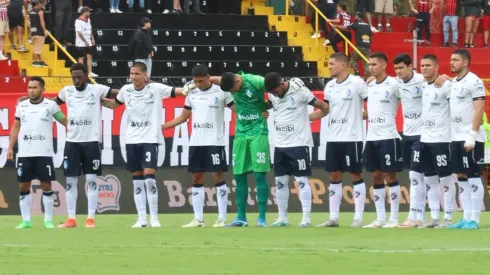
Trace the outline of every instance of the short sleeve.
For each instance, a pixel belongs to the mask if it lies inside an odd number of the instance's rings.
[[[82,32],[83,30],[82,26],[81,21],[77,19],[75,22],[75,31],[78,32]]]
[[[58,104],[57,105],[54,101],[51,107],[51,112],[53,116],[57,113],[61,111],[61,109]]]
[[[331,100],[330,95],[330,90],[328,84],[327,84],[324,89],[324,102],[330,103],[328,102]]]
[[[64,88],[58,93],[57,98],[59,98],[62,102],[66,102],[66,88]]]
[[[394,83],[393,88],[395,89],[394,93],[395,92],[397,98],[400,99],[402,98],[402,95],[400,91],[400,86],[399,82],[395,80]]]
[[[96,91],[98,95],[98,97],[103,98],[110,97],[110,94],[112,89],[106,85],[96,84],[95,87]]]
[[[485,90],[483,82],[480,78],[476,78],[474,85],[471,88],[471,95],[473,99],[474,100],[485,99]]]
[[[125,99],[124,97],[126,89],[126,86],[123,86],[120,90],[115,99],[116,102],[120,104],[124,104],[125,103]]]
[[[191,94],[187,95],[185,100],[184,107],[184,108],[188,110],[192,110],[192,104],[191,95],[189,95]]]
[[[256,86],[257,91],[260,92],[264,93],[265,92],[264,83],[264,77],[258,75],[246,74],[244,75],[243,75],[246,81],[250,82],[255,88]]]
[[[233,97],[232,97],[231,93],[227,92],[224,92],[224,97],[226,106],[228,106],[228,107],[233,105],[234,103]]]
[[[154,83],[150,85],[155,85],[155,87],[157,88],[159,95],[160,93],[161,98],[164,98],[175,97],[175,89],[174,87],[159,83]]]
[[[446,82],[444,83],[442,88],[444,89],[444,95],[446,99],[450,99],[451,96],[452,82],[448,81],[444,81]]]
[[[359,90],[359,94],[361,98],[361,99],[366,100],[366,99],[368,96],[368,88],[367,84],[363,81],[361,79],[360,84]]]
[[[316,97],[308,88],[304,87],[301,89],[304,100],[307,104],[311,105],[316,99]]]
[[[19,103],[16,107],[14,116],[15,118],[15,120],[20,120],[20,116]]]

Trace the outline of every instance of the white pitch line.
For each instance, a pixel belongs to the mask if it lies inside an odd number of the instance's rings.
[[[139,245],[95,244],[89,248],[150,248],[173,249],[228,249],[262,251],[302,252],[318,252],[341,253],[347,252],[356,253],[389,253],[393,254],[398,253],[404,254],[405,253],[430,253],[453,252],[490,252],[490,247],[474,248],[450,248],[446,249],[442,248],[412,249],[363,249],[341,248],[315,248],[275,247],[239,247],[235,246],[231,247],[230,246],[182,245],[165,245],[143,246]],[[45,248],[47,247],[58,248],[61,246],[53,245],[37,244],[33,245],[27,244],[0,244],[0,246],[11,247],[18,247],[33,248],[40,247]],[[110,253],[106,255],[112,254]]]

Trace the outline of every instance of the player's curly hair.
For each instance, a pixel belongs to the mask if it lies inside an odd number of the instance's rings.
[[[409,54],[405,53],[400,53],[402,54],[398,54],[394,59],[394,62],[392,63],[396,64],[394,65],[402,63],[408,66],[412,64],[412,59]]]
[[[272,91],[278,88],[280,85],[282,81],[282,77],[277,73],[275,72],[271,72],[267,74],[264,79],[264,85],[267,91]]]
[[[76,63],[72,65],[70,69],[70,73],[74,72],[72,71],[76,71],[80,70],[83,71],[84,74],[88,75],[88,69],[86,65],[82,63]]]
[[[45,86],[45,82],[43,78],[39,76],[33,76],[31,77],[30,77],[29,81],[34,81],[38,82],[41,88],[44,88]]]

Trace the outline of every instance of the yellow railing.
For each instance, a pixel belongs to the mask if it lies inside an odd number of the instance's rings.
[[[329,24],[331,28],[337,32],[337,34],[341,36],[344,40],[348,46],[350,46],[364,61],[368,62],[368,60],[366,56],[364,56],[352,42],[344,36],[344,34],[331,23],[328,19],[316,6],[311,0],[306,0],[307,6],[309,6],[315,10],[315,34],[319,34],[318,29],[319,16]],[[289,0],[286,0],[286,14],[289,14]],[[345,47],[345,52],[347,56],[349,47]],[[317,46],[318,44],[318,38],[317,40]],[[334,43],[334,41],[331,42]]]

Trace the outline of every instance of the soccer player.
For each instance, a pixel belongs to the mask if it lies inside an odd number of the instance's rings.
[[[249,173],[253,172],[256,182],[257,190],[258,212],[259,210],[258,226],[262,227],[266,225],[266,214],[269,191],[266,177],[266,173],[270,171],[270,151],[269,146],[267,120],[261,116],[266,109],[264,95],[265,91],[264,86],[264,78],[257,75],[247,74],[240,72],[236,74],[228,72],[219,77],[212,77],[212,82],[220,84],[222,90],[231,93],[235,103],[236,113],[236,127],[232,154],[233,172],[236,184],[237,219],[227,226],[240,227],[248,226],[246,215],[246,211],[248,195],[248,186],[247,177]]]
[[[366,187],[362,175],[362,156],[364,133],[363,124],[363,101],[367,99],[367,85],[360,77],[349,74],[349,58],[343,53],[338,52],[330,56],[329,63],[329,69],[333,79],[326,84],[324,92],[324,100],[329,108],[325,110],[318,110],[310,114],[310,120],[317,120],[329,114],[327,145],[325,155],[325,170],[328,174],[330,185],[330,197],[329,202],[330,216],[328,221],[319,225],[319,227],[339,227],[339,214],[342,197],[342,173],[347,172],[351,174],[354,189],[355,213],[352,227],[361,227],[366,196]]]
[[[401,146],[400,142],[401,138],[396,127],[396,116],[401,96],[399,90],[399,83],[395,78],[391,77],[386,74],[386,68],[388,60],[386,54],[378,52],[370,55],[368,64],[371,75],[377,80],[368,84],[368,98],[367,102],[368,114],[368,128],[366,142],[364,151],[365,155],[366,170],[371,172],[374,191],[374,198],[377,215],[377,219],[363,228],[393,228],[398,226],[398,218],[400,194],[400,187],[395,173],[402,171],[402,159]],[[386,194],[384,180],[388,184],[391,209],[390,221],[386,222],[386,213],[385,206]]]
[[[424,181],[427,187],[427,194],[431,215],[431,219],[426,222],[422,225],[416,224],[419,228],[443,228],[450,224],[455,201],[455,186],[451,171],[451,153],[450,146],[451,138],[450,127],[448,127],[448,122],[450,118],[450,110],[449,101],[451,89],[451,82],[446,80],[441,87],[437,87],[435,81],[438,77],[438,58],[434,55],[430,54],[422,57],[421,62],[421,70],[425,80],[422,86],[422,120],[423,124],[419,147],[413,148],[412,161],[412,167],[415,172],[420,173],[427,172],[431,173],[435,172],[437,176],[425,176]],[[444,188],[444,219],[441,223],[439,220],[440,208],[440,190],[438,179]],[[425,196],[417,199],[425,200]]]
[[[309,147],[313,145],[311,130],[307,105],[311,105],[322,110],[329,108],[322,102],[317,100],[313,93],[308,89],[300,79],[294,78],[289,81],[283,81],[280,75],[274,72],[266,74],[264,82],[266,90],[269,92],[269,100],[267,104],[268,109],[273,108],[274,112],[274,119],[276,130],[274,156],[274,171],[276,187],[276,197],[278,206],[279,218],[270,226],[275,227],[288,226],[287,212],[289,195],[289,176],[294,176],[299,186],[303,215],[302,220],[298,227],[311,227],[311,222],[310,215],[311,211],[312,195],[310,186],[308,182],[308,176],[311,176],[311,165]]]
[[[53,101],[43,97],[45,82],[42,77],[32,76],[28,83],[28,96],[29,100],[25,99],[19,102],[16,108],[15,118],[10,135],[8,151],[8,159],[14,161],[14,146],[20,134],[17,157],[17,172],[20,191],[19,203],[23,221],[15,228],[32,228],[30,211],[31,203],[31,198],[30,189],[32,180],[37,178],[40,182],[40,186],[43,191],[43,195],[42,199],[45,213],[44,222],[45,228],[55,228],[52,222],[53,208],[53,194],[51,182],[55,180],[55,172],[53,164],[53,118],[66,127],[67,121],[64,115],[57,104]]]
[[[176,88],[159,83],[147,83],[147,78],[146,65],[141,62],[135,62],[130,69],[130,78],[132,83],[122,87],[115,100],[103,99],[103,106],[113,109],[125,104],[128,117],[126,140],[126,151],[127,169],[132,175],[134,191],[134,200],[138,214],[138,218],[132,228],[140,228],[148,226],[146,205],[148,200],[151,227],[161,227],[158,217],[158,190],[155,177],[157,169],[158,153],[158,146],[164,143],[163,133],[161,128],[162,122],[163,99],[180,95],[184,93],[182,88]]]
[[[205,197],[204,186],[204,176],[205,172],[210,172],[216,188],[219,216],[213,227],[224,227],[226,223],[226,219],[228,199],[228,188],[224,179],[224,172],[228,171],[225,148],[227,136],[225,134],[224,115],[226,106],[234,110],[233,99],[229,92],[223,92],[219,86],[211,83],[208,67],[204,65],[196,65],[192,71],[192,75],[196,88],[191,90],[186,98],[184,109],[180,116],[164,124],[163,129],[171,128],[186,122],[192,114],[192,131],[189,146],[189,162],[188,170],[192,175],[192,198],[194,214],[194,219],[182,227],[201,227],[205,226],[203,212]]]
[[[471,61],[470,54],[467,50],[461,49],[453,52],[450,63],[451,67],[451,72],[457,76],[452,82],[451,97],[450,97],[452,141],[451,148],[453,170],[458,176],[460,191],[460,198],[463,206],[464,216],[460,221],[448,228],[456,228],[475,229],[479,228],[479,221],[484,193],[487,187],[482,184],[480,164],[484,158],[484,144],[485,140],[479,131],[485,107],[485,89],[482,80],[468,69]]]
[[[85,227],[92,228],[96,226],[94,220],[98,197],[98,189],[96,181],[97,177],[101,175],[101,154],[99,142],[101,142],[102,135],[101,130],[101,99],[108,97],[113,97],[117,95],[118,91],[104,85],[88,83],[88,69],[84,64],[76,63],[70,69],[73,85],[64,87],[59,93],[55,99],[56,103],[59,105],[67,103],[67,116],[68,120],[66,141],[64,151],[64,174],[66,178],[66,200],[68,212],[68,219],[57,227],[64,228],[71,228],[77,226],[76,219],[76,205],[78,193],[78,179],[82,174],[86,174],[88,207],[88,216],[85,223]]]

